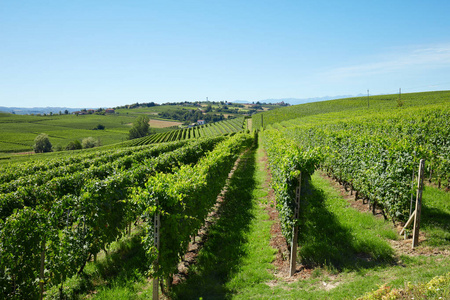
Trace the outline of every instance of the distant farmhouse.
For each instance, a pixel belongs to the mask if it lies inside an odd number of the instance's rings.
[[[71,114],[78,115],[86,115],[89,113],[86,111],[75,111]]]

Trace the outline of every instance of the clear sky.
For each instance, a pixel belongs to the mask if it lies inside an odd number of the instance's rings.
[[[366,94],[368,88],[371,94],[396,93],[400,87],[403,93],[432,90],[450,90],[450,0],[444,0],[345,0],[337,1],[326,0],[269,1],[229,0],[190,1],[174,0],[156,1],[76,0],[70,1],[0,0],[0,106],[20,106],[110,107],[138,102],[160,102],[206,100],[241,100],[254,101],[272,98],[305,98],[329,96]]]

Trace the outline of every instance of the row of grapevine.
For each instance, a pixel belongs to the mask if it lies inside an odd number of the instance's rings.
[[[223,138],[216,138],[196,142],[174,151],[144,161],[126,170],[121,170],[103,179],[93,178],[85,181],[77,194],[67,194],[34,207],[26,207],[13,213],[0,223],[0,290],[2,298],[21,299],[35,299],[39,293],[39,284],[50,286],[62,283],[68,277],[83,269],[86,261],[117,238],[124,230],[129,222],[137,219],[137,206],[129,201],[131,188],[143,187],[151,176],[161,176],[162,172],[170,172],[183,165],[194,163]]]
[[[154,275],[167,277],[173,274],[176,270],[179,259],[186,251],[191,236],[195,236],[200,228],[204,223],[207,215],[215,203],[218,195],[223,187],[230,171],[239,154],[246,148],[250,146],[253,140],[249,134],[237,134],[216,147],[216,149],[193,166],[183,166],[178,172],[171,174],[165,174],[161,173],[149,178],[145,188],[135,188],[133,201],[142,215],[143,219],[147,220],[146,227],[147,234],[143,241],[149,255],[149,262],[158,261],[158,272]],[[158,213],[160,217],[160,244],[158,250],[154,242],[154,224],[153,219]]]
[[[96,157],[96,153],[90,152],[82,155],[78,153],[75,155],[64,158],[51,159],[46,161],[34,161],[26,162],[19,164],[12,164],[2,167],[2,171],[0,175],[0,183],[4,183],[22,176],[40,171],[44,171],[70,164],[80,162],[86,159],[90,159]],[[114,150],[103,151],[105,154],[114,152]],[[128,149],[124,151],[129,151]]]
[[[298,179],[301,172],[301,178],[302,190],[305,191],[305,187],[310,176],[315,170],[321,160],[320,152],[317,148],[301,147],[291,140],[284,137],[281,132],[274,130],[265,130],[261,135],[263,146],[266,151],[271,172],[272,178],[272,187],[275,193],[276,207],[279,212],[279,216],[282,229],[282,233],[286,238],[287,241],[292,241],[293,225],[299,225],[297,220],[294,220],[296,189],[299,183]]]
[[[58,169],[67,168],[85,168],[94,165],[98,165],[114,161],[119,158],[127,156],[133,153],[144,153],[144,151],[150,151],[147,153],[154,153],[150,155],[157,155],[161,151],[170,151],[170,149],[175,149],[184,145],[188,141],[176,141],[160,148],[155,148],[154,145],[147,145],[118,149],[106,149],[108,150],[97,149],[93,151],[73,153],[63,158],[55,158],[45,161],[33,161],[17,164],[12,164],[5,167],[2,167],[0,177],[0,186],[10,181],[15,180],[21,177],[35,174],[41,176],[45,176],[52,172],[57,172]]]
[[[93,163],[89,160],[73,165],[65,166],[44,172],[40,172],[30,175],[21,177],[15,180],[1,185],[2,193],[0,195],[0,219],[4,219],[12,213],[14,209],[20,209],[25,206],[29,206],[33,207],[41,203],[50,202],[57,198],[69,193],[77,195],[86,181],[92,179],[102,179],[110,175],[133,167],[133,165],[140,163],[157,156],[163,153],[172,151],[180,148],[181,144],[171,143],[149,148],[136,152],[130,152],[129,155],[116,157],[116,160],[102,163]],[[205,143],[205,141],[200,141],[200,143]],[[192,147],[191,145],[186,147]]]
[[[222,121],[214,123],[188,128],[179,129],[162,133],[160,133],[129,141],[124,143],[125,146],[132,146],[145,145],[164,142],[168,142],[203,137],[209,137],[217,135],[223,135],[238,132],[243,130],[244,118],[245,117],[241,117],[230,120]]]
[[[75,161],[72,156],[68,159],[62,159],[58,160],[58,165],[50,169],[42,170],[34,170],[26,172],[17,172],[18,174],[8,176],[10,180],[6,180],[0,184],[0,193],[5,193],[15,191],[20,187],[28,185],[40,185],[56,177],[67,175],[84,169],[104,166],[109,164],[120,165],[127,164],[127,160],[142,160],[153,156],[157,156],[162,153],[174,150],[186,144],[186,141],[180,141],[154,146],[134,147],[119,151],[100,151],[94,152],[95,156],[88,156],[80,155],[80,158]],[[3,173],[14,173],[14,168],[3,169]],[[64,163],[69,161],[71,163]]]
[[[368,199],[374,206],[382,208],[386,216],[394,220],[405,220],[409,214],[409,205],[412,191],[411,184],[413,173],[417,171],[418,163],[421,158],[426,160],[429,172],[428,176],[433,175],[438,182],[450,180],[450,104],[444,104],[375,113],[369,116],[351,117],[337,121],[330,120],[313,123],[299,122],[297,127],[293,121],[283,123],[277,127],[285,137],[296,141],[299,146],[320,148],[324,158],[322,166],[342,183],[357,191],[361,197]]]

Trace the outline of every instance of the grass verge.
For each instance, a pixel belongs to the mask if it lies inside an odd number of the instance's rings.
[[[311,178],[310,193],[302,212],[302,226],[300,226],[300,254],[302,263],[311,267],[325,267],[338,270],[357,270],[381,264],[388,264],[393,262],[394,251],[384,238],[396,239],[396,234],[392,228],[391,223],[373,217],[371,213],[362,213],[350,207],[349,203],[339,195],[329,183],[316,172]]]
[[[197,263],[189,269],[189,276],[187,280],[174,288],[172,296],[175,299],[230,299],[243,288],[250,285],[257,285],[272,278],[271,274],[266,271],[271,266],[274,250],[267,246],[270,239],[270,223],[267,215],[255,200],[266,196],[267,191],[261,189],[261,173],[259,172],[260,177],[255,177],[255,150],[253,149],[243,156],[240,164],[230,181],[229,186],[222,205],[219,210],[220,219],[210,228],[207,240],[197,259]]]
[[[423,194],[423,202],[421,218],[421,229],[427,234],[427,239],[423,244],[427,246],[437,247],[443,249],[450,249],[450,193],[430,186],[425,186]]]

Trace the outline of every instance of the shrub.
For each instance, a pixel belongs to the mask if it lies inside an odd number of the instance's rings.
[[[73,150],[82,149],[82,145],[81,145],[80,141],[76,140],[75,141],[71,141],[66,147],[66,150]]]
[[[99,146],[99,140],[97,140],[92,137],[88,137],[83,139],[81,145],[82,143],[82,148],[91,148]]]
[[[64,149],[62,145],[58,145],[56,146],[55,146],[53,150],[57,152],[65,150]]]
[[[148,135],[149,133],[149,120],[148,116],[141,116],[133,123],[133,127],[130,129],[129,134],[129,139],[133,139],[143,137]]]
[[[33,147],[35,152],[36,153],[52,152],[52,144],[50,143],[48,135],[44,133],[42,133],[35,138],[35,143]]]

